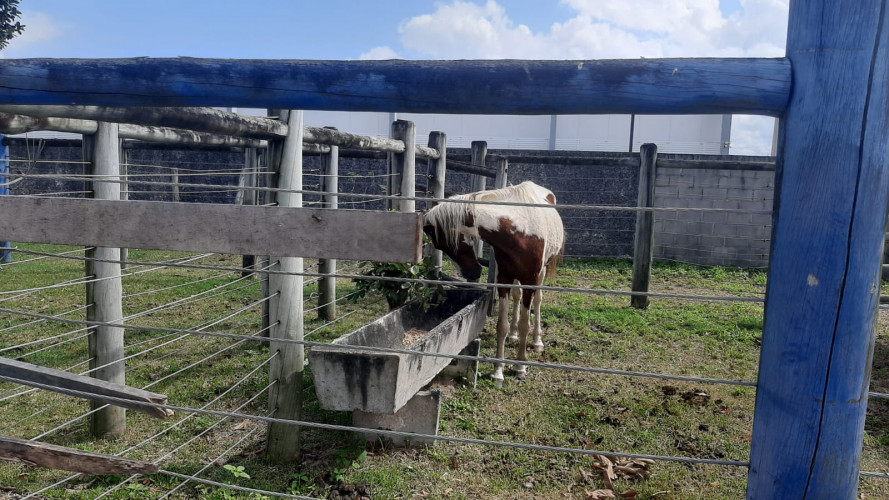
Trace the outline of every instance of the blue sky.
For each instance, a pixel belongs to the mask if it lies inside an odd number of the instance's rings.
[[[292,0],[216,1],[173,0],[21,0],[25,32],[0,53],[1,58],[70,57],[87,58],[183,56],[217,58],[306,59],[487,59],[510,58],[543,59],[593,59],[655,57],[783,57],[788,0]],[[736,117],[733,126],[733,152],[740,154],[767,154],[762,144],[771,142],[771,119]]]

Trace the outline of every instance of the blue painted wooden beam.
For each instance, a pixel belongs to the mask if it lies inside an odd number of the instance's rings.
[[[784,112],[790,91],[790,63],[785,59],[662,59],[562,61],[477,60],[471,61],[353,61],[170,59],[135,58],[131,59],[0,59],[0,104],[34,104],[124,106],[224,106],[271,108],[433,113],[534,114],[708,114],[739,113],[778,116]]]
[[[753,499],[856,499],[880,279],[881,251],[889,199],[889,11],[886,0],[863,0],[852,3],[829,0],[795,0],[791,2],[787,54],[793,65],[793,92],[779,135],[778,178],[764,331],[747,495]]]

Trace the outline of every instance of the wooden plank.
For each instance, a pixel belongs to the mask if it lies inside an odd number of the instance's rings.
[[[881,252],[889,200],[889,65],[889,4],[886,0],[862,0],[851,10],[847,4],[830,0],[791,1],[787,48],[794,69],[794,92],[780,127],[774,222],[763,338],[753,432],[747,498],[813,499],[818,498],[856,498],[874,340],[874,330],[879,292]]]
[[[153,474],[158,472],[158,466],[150,462],[122,458],[117,456],[94,453],[40,442],[26,440],[0,435],[0,458],[25,464],[59,470],[99,475],[118,474]]]
[[[326,210],[320,209],[138,201],[117,201],[5,196],[0,198],[0,234],[11,241],[95,246],[100,245],[119,247],[246,254],[315,257],[396,262],[419,262],[422,230],[420,214],[351,210]]]
[[[4,59],[0,69],[0,104],[68,105],[72,103],[107,106],[229,106],[291,109],[431,113],[508,114],[730,114],[735,113],[777,116],[784,112],[790,92],[791,68],[787,58],[715,58],[549,61],[497,60],[425,61],[392,60],[386,61],[254,60],[179,58],[131,58],[127,59]],[[198,127],[162,124],[194,130]]]
[[[632,292],[648,292],[649,288],[651,269],[654,253],[654,222],[655,214],[651,211],[641,211],[636,213],[636,223],[634,243],[632,286]],[[641,208],[650,208],[654,206],[657,159],[657,145],[649,143],[640,145],[640,164],[637,202],[637,206]],[[635,308],[646,309],[650,303],[647,295],[635,294],[631,296],[631,306]]]
[[[46,390],[53,390],[57,389],[64,394],[63,390],[70,390],[89,393],[96,395],[94,400],[139,411],[148,415],[159,418],[166,418],[172,415],[173,411],[138,404],[139,401],[165,405],[168,396],[135,388],[69,372],[40,366],[16,360],[0,357],[0,377],[9,380],[25,385],[31,385]],[[109,396],[133,401],[133,404],[122,402],[110,402],[100,396]]]

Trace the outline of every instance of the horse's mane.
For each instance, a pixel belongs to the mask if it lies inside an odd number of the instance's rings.
[[[500,189],[452,196],[449,200],[497,201],[548,205],[548,210],[541,207],[498,205],[487,205],[475,203],[444,202],[427,211],[425,218],[426,223],[435,226],[439,242],[453,249],[457,248],[461,238],[466,238],[470,244],[479,238],[477,226],[484,224],[495,224],[503,216],[507,216],[516,223],[528,225],[524,229],[533,233],[544,239],[547,245],[544,257],[544,263],[561,254],[564,244],[564,229],[560,218],[555,209],[549,208],[551,199],[555,204],[555,197],[551,191],[527,180],[520,184]],[[474,223],[473,227],[465,227],[464,222],[470,215]]]

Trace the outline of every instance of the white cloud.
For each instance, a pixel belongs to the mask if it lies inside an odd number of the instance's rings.
[[[378,46],[380,47],[375,47],[366,52],[362,53],[359,58],[361,60],[379,60],[400,59],[400,56],[391,48],[387,46]]]
[[[651,57],[780,57],[784,55],[789,0],[739,0],[741,8],[727,16],[719,9],[719,0],[635,0],[631,2],[591,0],[562,0],[563,4],[574,10],[574,16],[553,24],[547,30],[535,33],[525,25],[514,22],[509,16],[506,8],[494,0],[481,4],[463,0],[453,0],[438,5],[434,12],[414,17],[402,23],[399,30],[404,51],[418,58],[443,59],[601,59]],[[765,155],[770,153],[773,118],[739,117],[733,121],[733,153]]]
[[[589,0],[562,0],[576,14],[569,19],[553,24],[547,31],[536,33],[523,24],[516,24],[509,16],[506,9],[494,0],[479,4],[463,0],[454,0],[450,3],[440,4],[433,13],[413,17],[400,25],[401,40],[405,48],[422,57],[445,59],[470,58],[511,58],[544,59],[727,56],[742,57],[774,57],[783,55],[787,20],[788,0],[741,0],[741,9],[727,17],[720,11],[718,0],[636,0],[632,2]]]
[[[9,56],[19,49],[28,46],[39,44],[59,37],[65,32],[65,25],[61,23],[44,13],[32,11],[24,11],[20,20],[25,27],[23,33],[11,40],[7,48],[2,55]]]

